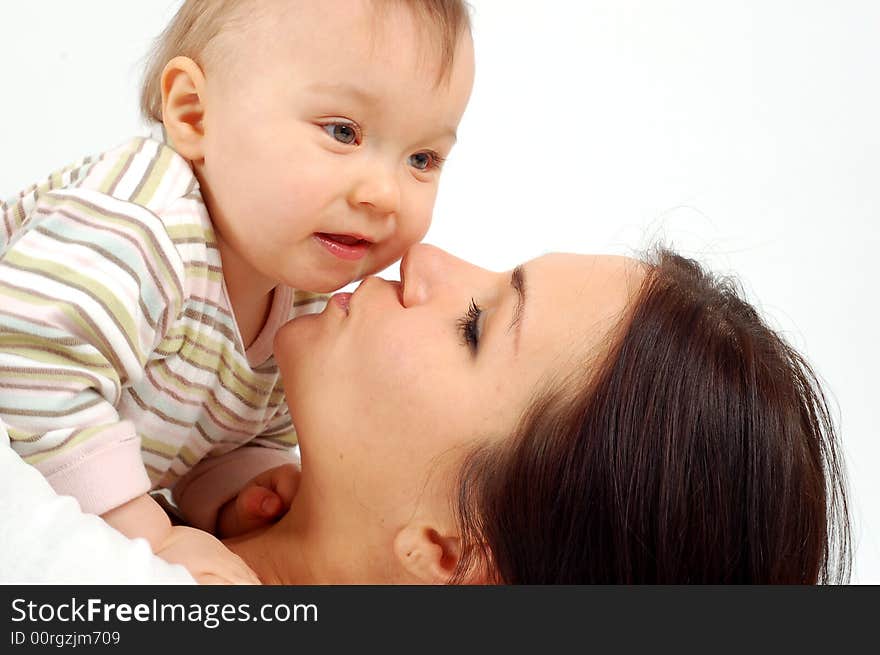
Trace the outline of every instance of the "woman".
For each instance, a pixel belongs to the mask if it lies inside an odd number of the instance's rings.
[[[503,275],[481,270],[430,246],[416,246],[401,263],[401,284],[370,278],[353,294],[336,294],[322,314],[297,318],[280,332],[275,343],[302,449],[302,478],[290,512],[274,526],[225,542],[268,583],[809,583],[846,580],[849,568],[849,522],[837,446],[821,390],[805,361],[768,328],[728,281],[717,281],[688,260],[662,250],[646,263],[626,258],[549,254]]]

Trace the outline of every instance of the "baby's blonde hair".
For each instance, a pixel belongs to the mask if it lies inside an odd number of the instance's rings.
[[[162,122],[161,76],[167,62],[177,56],[187,56],[203,66],[205,53],[209,45],[227,24],[242,16],[242,7],[260,0],[185,0],[173,19],[157,39],[148,59],[142,86],[140,107],[145,120]],[[445,78],[449,74],[454,58],[457,43],[461,33],[470,31],[470,19],[466,3],[462,0],[372,0],[381,8],[393,3],[409,8],[419,23],[435,36],[439,45],[440,79]]]

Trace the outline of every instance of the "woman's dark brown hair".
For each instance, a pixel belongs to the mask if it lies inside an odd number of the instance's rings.
[[[468,580],[476,567],[487,568],[491,582],[514,584],[661,583],[791,583],[846,582],[850,565],[850,528],[841,458],[826,400],[808,363],[760,318],[731,279],[713,277],[694,262],[661,248],[646,261],[648,272],[628,316],[610,342],[608,353],[593,366],[583,365],[580,382],[569,380],[533,403],[513,438],[502,445],[470,453],[462,469],[457,508],[464,552],[453,581]]]

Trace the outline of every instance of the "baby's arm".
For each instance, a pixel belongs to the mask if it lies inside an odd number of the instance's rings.
[[[128,537],[146,539],[154,553],[170,563],[184,565],[199,583],[239,584],[260,584],[259,579],[244,562],[213,536],[200,530],[183,526],[172,526],[168,517],[155,500],[145,494],[105,513],[101,516],[107,523]]]
[[[36,584],[191,584],[195,581],[184,568],[172,565],[154,555],[143,540],[131,541],[112,529],[96,515],[82,512],[73,497],[57,495],[43,476],[33,467],[25,463],[10,447],[5,428],[0,421],[0,582]]]
[[[83,511],[100,515],[149,490],[150,481],[141,458],[140,441],[135,425],[118,411],[126,387],[143,377],[146,365],[182,308],[185,276],[183,261],[160,219],[144,207],[87,188],[66,188],[39,195],[29,217],[0,255],[0,300],[9,311],[0,312],[0,380],[4,389],[0,412],[17,454],[40,471],[59,495],[75,496]]]

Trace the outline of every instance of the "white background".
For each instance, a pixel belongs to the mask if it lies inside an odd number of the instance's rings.
[[[750,298],[811,361],[827,385],[845,448],[852,495],[857,551],[854,582],[880,584],[880,415],[876,254],[880,251],[880,89],[880,3],[873,0],[582,0],[472,0],[478,73],[471,104],[459,131],[459,143],[448,163],[428,241],[496,270],[551,250],[631,254],[660,239],[741,279]],[[175,0],[0,1],[0,69],[4,88],[0,119],[0,195],[7,196],[78,157],[113,146],[142,129],[136,106],[142,55],[177,7]]]

